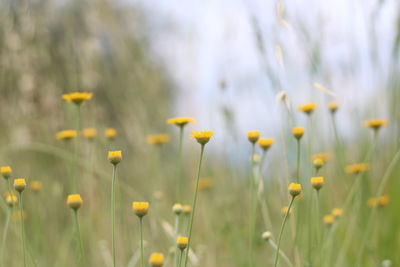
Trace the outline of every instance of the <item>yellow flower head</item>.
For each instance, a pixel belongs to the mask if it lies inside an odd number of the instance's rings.
[[[257,142],[260,136],[260,131],[256,130],[252,130],[254,131],[249,131],[247,132],[247,136],[249,141],[254,144],[255,143]]]
[[[164,258],[164,254],[160,253],[152,253],[150,256],[149,262],[152,267],[162,267],[164,263],[165,259]]]
[[[313,161],[317,159],[318,159],[322,160],[324,164],[331,158],[331,154],[327,153],[318,153],[320,154],[316,154],[312,155],[312,159]]]
[[[6,179],[7,179],[11,176],[12,172],[12,168],[9,166],[4,166],[0,167],[0,172],[2,176]]]
[[[169,142],[170,140],[170,138],[168,134],[155,134],[153,135],[149,135],[147,136],[147,140],[148,144],[153,145],[161,145]]]
[[[332,101],[328,103],[328,108],[331,113],[334,114],[337,110],[339,106],[337,102],[336,101]]]
[[[332,215],[326,215],[323,217],[323,221],[325,225],[329,227],[330,226],[334,223],[335,217]]]
[[[290,183],[288,189],[290,194],[294,197],[298,196],[301,192],[302,191],[302,187],[301,184],[295,183]]]
[[[122,151],[109,151],[108,154],[108,160],[114,165],[116,165],[121,162],[122,158]]]
[[[289,210],[289,207],[287,206],[285,206],[281,208],[281,212],[284,217],[288,212],[289,211],[289,216],[292,212],[292,208],[290,211]]]
[[[344,211],[340,208],[334,208],[331,213],[332,213],[332,215],[336,218],[338,218],[342,216],[343,212]]]
[[[177,203],[173,205],[172,210],[174,214],[179,215],[183,212],[183,206],[181,204]]]
[[[214,132],[212,131],[192,131],[192,134],[190,136],[191,138],[195,138],[199,144],[204,145],[209,142],[210,138],[214,135]]]
[[[275,139],[271,138],[260,138],[258,141],[259,146],[265,151],[269,149],[275,142]]]
[[[177,242],[177,247],[181,250],[183,250],[187,248],[188,242],[188,237],[179,236],[177,239],[176,244]]]
[[[300,139],[301,139],[304,134],[304,128],[302,127],[296,127],[292,128],[292,133],[295,138],[299,140]]]
[[[208,189],[212,188],[213,184],[213,180],[210,178],[206,177],[204,178],[200,178],[199,180],[198,189],[202,191],[208,190]]]
[[[117,133],[116,129],[112,128],[107,128],[104,132],[104,133],[106,137],[107,138],[111,140],[115,139],[117,134]]]
[[[321,177],[312,177],[311,179],[311,183],[314,189],[319,190],[321,189],[324,183],[324,177],[320,176]]]
[[[62,130],[64,131],[59,131],[56,135],[56,139],[61,140],[70,140],[76,137],[77,137],[77,131],[73,130]]]
[[[190,214],[192,210],[190,205],[183,205],[183,212],[185,215],[189,215]]]
[[[141,218],[141,217],[145,216],[148,212],[149,208],[149,202],[132,202],[132,208],[136,215]]]
[[[13,207],[18,201],[18,199],[16,195],[14,193],[6,192],[5,196],[5,200],[7,204],[9,207]]]
[[[23,178],[16,178],[15,180],[14,178],[14,182],[13,185],[15,190],[21,193],[21,192],[25,190],[26,186],[26,180]]]
[[[173,124],[182,127],[189,123],[193,123],[197,121],[196,120],[190,117],[174,117],[176,118],[171,118],[166,121],[169,124]]]
[[[71,92],[73,93],[65,94],[62,97],[65,101],[72,102],[78,105],[82,104],[84,101],[89,100],[91,99],[93,95],[92,93],[84,92]]]
[[[74,210],[78,210],[82,205],[83,201],[80,194],[69,194],[67,198],[67,204],[70,208]]]
[[[30,188],[33,190],[31,191],[38,192],[41,190],[42,186],[42,182],[38,181],[34,180],[36,181],[32,181],[30,184]]]
[[[379,197],[377,203],[379,207],[383,207],[388,205],[390,201],[389,196],[387,195],[382,195],[384,196]]]
[[[97,130],[94,128],[87,128],[83,129],[82,133],[84,137],[90,140],[94,139],[95,138],[97,134]]]
[[[307,114],[308,115],[312,114],[313,111],[317,108],[318,104],[313,102],[309,102],[311,103],[307,103],[303,105],[298,106],[298,110],[303,112]]]
[[[316,169],[318,170],[323,167],[324,163],[324,162],[321,158],[317,158],[313,160],[313,164]]]
[[[371,119],[373,120],[368,120],[363,122],[363,125],[366,127],[372,128],[374,130],[378,130],[383,126],[387,126],[388,124],[388,120],[384,119]]]
[[[358,163],[356,164],[352,164],[347,166],[345,170],[347,174],[358,174],[362,172],[364,172],[370,170],[371,167],[370,164],[366,163]]]

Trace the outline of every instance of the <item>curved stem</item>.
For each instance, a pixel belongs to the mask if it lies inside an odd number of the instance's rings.
[[[11,212],[12,208],[10,207],[8,210],[7,215],[6,222],[4,227],[2,240],[1,251],[0,258],[2,262],[2,265],[5,266],[4,263],[4,251],[7,237],[9,225],[11,216]]]
[[[204,144],[201,144],[200,160],[199,161],[197,174],[196,185],[195,191],[192,204],[192,211],[190,219],[188,226],[189,227],[188,232],[188,243],[184,266],[186,267],[187,265],[189,255],[190,247],[192,236],[192,230],[194,217],[195,213],[197,198],[198,188],[200,176],[200,174],[202,162],[204,150]]]
[[[112,228],[112,251],[113,267],[117,266],[116,265],[115,244],[115,194],[116,188],[115,190],[116,178],[116,165],[113,165],[112,179],[111,198],[111,208]]]
[[[283,232],[288,216],[290,212],[290,210],[294,201],[295,197],[292,197],[292,198],[288,207],[288,209],[286,213],[283,221],[281,227],[278,239],[278,242],[275,257],[274,263],[274,267],[276,267],[278,263],[279,254],[280,250],[281,241]]]
[[[294,266],[292,262],[289,259],[285,253],[281,250],[280,249],[279,254],[282,258],[287,264],[288,266],[292,267]],[[270,247],[273,247],[276,252],[277,250],[277,246],[271,239],[267,242],[272,246]]]

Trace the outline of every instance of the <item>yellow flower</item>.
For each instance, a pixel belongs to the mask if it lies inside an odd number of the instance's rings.
[[[148,212],[149,208],[149,202],[132,202],[132,208],[136,215],[141,218],[141,217],[145,216]]]
[[[77,131],[73,130],[62,130],[64,131],[59,131],[56,135],[56,139],[61,140],[69,140],[73,138],[77,137]]]
[[[265,151],[269,149],[272,145],[273,144],[275,143],[275,139],[271,138],[260,138],[258,141],[259,146]]]
[[[67,198],[67,205],[71,208],[75,210],[79,209],[82,205],[83,201],[80,194],[69,194]]]
[[[335,217],[332,215],[326,215],[323,217],[323,221],[325,225],[329,227],[330,226],[334,223]]]
[[[10,194],[10,192],[6,192],[5,196],[5,200],[8,206],[11,207],[15,205],[18,201],[18,200],[17,196],[13,193]]]
[[[298,196],[301,192],[302,191],[302,187],[301,184],[295,183],[290,183],[288,189],[290,194],[294,197]]]
[[[318,170],[323,167],[324,163],[324,162],[321,158],[317,158],[313,160],[313,164],[316,169]]]
[[[112,128],[107,128],[104,133],[106,137],[107,138],[111,140],[115,139],[117,134],[117,133],[116,129]]]
[[[203,178],[199,179],[198,189],[203,191],[212,188],[213,184],[213,180],[211,178],[205,177],[207,178]]]
[[[337,110],[339,106],[337,102],[336,101],[332,101],[328,103],[328,108],[331,113],[334,114]]]
[[[6,179],[7,179],[11,176],[12,172],[12,168],[9,166],[4,166],[0,167],[0,172],[2,176]]]
[[[363,125],[367,127],[372,128],[374,130],[378,130],[383,126],[387,126],[388,124],[388,120],[384,119],[371,119],[373,120],[368,120],[363,122]]]
[[[32,191],[36,192],[40,191],[42,187],[42,183],[39,181],[32,181],[30,184],[30,189],[31,187]]]
[[[177,203],[173,205],[172,210],[174,214],[179,215],[183,212],[183,206],[181,204]]]
[[[155,134],[153,135],[149,135],[147,136],[147,140],[148,144],[155,145],[161,145],[169,142],[170,140],[170,138],[168,134]]]
[[[338,218],[342,216],[343,212],[344,211],[340,208],[334,208],[331,213],[332,213],[332,215],[336,218]]]
[[[114,165],[116,165],[121,162],[122,158],[122,151],[109,151],[108,154],[108,160]]]
[[[296,127],[292,128],[292,133],[295,138],[299,140],[300,139],[301,139],[304,133],[304,128],[302,127]]]
[[[311,183],[314,189],[318,190],[317,191],[321,189],[324,183],[324,177],[320,176],[321,177],[312,177],[311,179]]]
[[[159,267],[163,266],[165,260],[164,258],[164,254],[160,253],[152,253],[150,256],[149,263],[150,263],[152,267]]]
[[[315,159],[319,159],[323,161],[324,164],[330,159],[331,155],[332,154],[326,153],[318,153],[320,154],[316,154],[312,155],[312,160],[314,161]]]
[[[23,178],[16,178],[15,180],[14,178],[14,182],[13,185],[15,190],[21,193],[21,192],[25,190],[26,186],[26,180]]]
[[[303,112],[307,114],[308,115],[312,114],[313,111],[317,108],[318,104],[313,102],[309,102],[311,103],[307,103],[303,105],[298,106],[298,110]]]
[[[177,242],[177,247],[181,250],[183,250],[187,248],[188,242],[188,237],[179,236],[177,239],[176,244]]]
[[[195,138],[199,144],[204,145],[209,142],[210,138],[214,135],[214,132],[212,131],[192,131],[192,134],[188,136],[192,137],[190,138]]]
[[[174,117],[176,118],[171,118],[166,121],[169,124],[173,124],[181,127],[184,126],[189,123],[193,123],[197,121],[196,120],[192,118],[188,117]]]
[[[252,131],[248,131],[247,134],[248,139],[252,144],[253,142],[253,144],[257,142],[260,136],[260,131],[256,130]]]
[[[79,105],[80,103],[81,105],[84,101],[89,100],[91,99],[93,95],[92,93],[84,92],[71,92],[73,93],[65,94],[62,97],[65,101],[72,102]]]
[[[191,209],[192,210],[190,205],[183,205],[183,212],[185,215],[189,215],[191,213]]]
[[[82,133],[84,137],[90,140],[95,138],[97,134],[97,130],[94,128],[86,128],[84,129],[83,129]]]
[[[378,198],[378,206],[383,207],[388,205],[390,201],[389,197],[388,195],[384,195]]]
[[[358,163],[356,164],[352,164],[347,166],[345,170],[347,174],[358,174],[362,172],[364,172],[370,170],[371,167],[370,164],[366,163]]]

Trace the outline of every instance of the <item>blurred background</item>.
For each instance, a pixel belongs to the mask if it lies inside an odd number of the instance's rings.
[[[160,154],[165,166],[173,165],[178,131],[165,123],[165,119],[176,116],[196,117],[197,123],[189,126],[189,130],[211,129],[216,132],[208,162],[222,162],[223,167],[207,166],[204,175],[234,177],[242,175],[246,170],[236,173],[230,169],[232,163],[242,162],[246,166],[250,148],[245,137],[248,130],[259,129],[265,136],[278,137],[293,126],[307,126],[307,117],[299,112],[288,118],[284,110],[294,113],[298,105],[313,101],[319,103],[313,123],[321,141],[313,153],[334,149],[328,141],[334,139],[326,106],[329,101],[336,100],[340,105],[337,120],[340,133],[349,149],[350,162],[358,161],[366,148],[351,150],[370,137],[370,132],[361,126],[362,121],[372,118],[389,118],[391,130],[382,132],[383,148],[394,149],[398,143],[400,119],[400,3],[396,0],[271,1],[259,0],[197,0],[187,1],[165,0],[2,0],[0,4],[0,128],[1,165],[13,165],[16,175],[48,182],[48,194],[56,199],[47,210],[40,210],[41,217],[35,223],[50,233],[61,233],[64,238],[69,230],[63,230],[70,214],[66,211],[60,213],[59,224],[45,225],[46,217],[64,207],[65,193],[61,182],[66,170],[69,149],[54,138],[56,131],[75,128],[75,109],[60,98],[62,94],[74,91],[93,91],[93,99],[82,106],[82,127],[96,127],[100,135],[105,128],[112,127],[118,129],[118,139],[111,145],[100,138],[95,154],[87,143],[81,148],[83,165],[91,152],[95,155],[96,176],[104,178],[99,186],[105,191],[96,197],[92,190],[87,189],[95,201],[107,195],[109,170],[105,157],[108,149],[123,149],[126,154],[127,167],[121,170],[122,185],[129,184],[126,195],[121,196],[121,210],[127,209],[132,198],[150,198],[154,192],[144,181],[155,172],[152,160],[159,158],[146,143],[146,135],[165,131],[172,135],[172,145]],[[193,141],[184,141],[193,145],[188,148],[187,171],[192,178],[198,150]],[[282,158],[288,156],[290,165],[295,161],[295,154],[272,150],[271,164],[279,164]],[[89,204],[94,215],[83,224],[89,230],[91,223],[102,220],[101,205]],[[50,266],[60,258],[67,258],[72,251],[43,257],[44,266]],[[134,242],[124,236],[128,244],[122,260],[129,261]],[[107,218],[95,228],[99,234],[110,225]],[[37,252],[46,244],[38,235],[35,242]],[[165,169],[164,176],[173,177],[174,168]],[[122,231],[134,235],[134,231],[121,223]],[[290,175],[288,170],[279,170],[273,176]],[[50,235],[48,242],[59,242],[57,235]],[[213,257],[206,266],[220,266]],[[164,215],[169,213],[171,200],[165,204]],[[60,251],[70,244],[64,239]],[[173,192],[170,184],[166,184],[166,192]],[[240,246],[231,250],[232,254],[241,250]],[[130,218],[130,225],[134,225],[134,218]],[[267,170],[268,177],[274,171]],[[293,149],[294,141],[288,145]]]

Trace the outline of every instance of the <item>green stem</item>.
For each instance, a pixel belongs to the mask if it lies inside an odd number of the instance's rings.
[[[6,223],[4,227],[3,234],[1,249],[0,259],[1,259],[3,267],[4,265],[5,267],[4,258],[4,252],[7,236],[8,232],[9,224],[10,221],[12,208],[10,207],[8,210],[7,214]]]
[[[290,210],[294,201],[295,197],[292,197],[292,198],[288,207],[288,209],[286,213],[283,221],[281,227],[278,239],[278,242],[275,257],[274,263],[274,267],[276,267],[278,263],[279,254],[280,250],[281,241],[283,232],[288,216],[290,212]]]
[[[287,264],[288,266],[293,267],[294,267],[293,263],[291,262],[285,253],[281,250],[280,249],[279,254]],[[273,247],[276,252],[277,250],[277,246],[271,239],[267,242],[272,246],[270,247]]]
[[[197,174],[196,185],[195,191],[192,204],[192,211],[190,219],[188,226],[189,226],[188,233],[188,242],[187,251],[185,259],[184,267],[188,266],[187,265],[189,255],[190,247],[192,236],[192,230],[195,212],[197,199],[198,189],[199,182],[200,178],[200,174],[202,162],[204,151],[204,144],[201,144],[200,160],[199,161]]]
[[[175,220],[175,233],[176,233],[175,237],[176,239],[179,235],[179,222],[180,216],[178,215],[176,215]],[[177,254],[178,250],[178,247],[176,247],[175,254],[175,266],[181,266],[180,265],[180,264],[178,265],[178,258]]]
[[[19,202],[20,210],[21,234],[21,240],[22,244],[23,256],[24,267],[26,267],[26,262],[25,239],[25,234],[24,225],[23,208],[23,197],[22,192],[19,193],[20,197]]]
[[[317,219],[316,221],[317,225],[316,230],[317,228],[317,247],[319,251],[319,256],[320,266],[322,263],[322,241],[321,236],[322,236],[320,224],[321,224],[320,211],[320,201],[319,190],[317,190],[316,193],[317,197],[316,202],[316,209],[317,209],[316,213]]]
[[[79,260],[82,264],[83,266],[84,259],[84,255],[83,244],[81,235],[80,230],[80,226],[79,224],[78,213],[76,209],[74,211],[74,217],[76,229],[77,239],[79,243],[79,249],[80,251]]]
[[[139,222],[140,234],[140,242],[141,258],[141,267],[144,267],[144,254],[143,237],[143,225],[142,218],[144,217],[139,217],[139,220],[140,224]]]
[[[184,126],[179,126],[179,139],[178,158],[178,181],[176,187],[177,185],[177,193],[176,191],[177,196],[176,203],[181,203],[182,201],[182,196],[183,178],[183,140],[184,130]]]
[[[116,165],[113,165],[112,178],[111,198],[111,208],[112,228],[112,249],[113,267],[117,266],[116,265],[115,244],[115,195],[116,187],[115,189],[116,183]]]
[[[183,255],[183,250],[180,250],[180,254],[179,259],[178,267],[182,267],[181,266]]]
[[[297,139],[297,157],[296,174],[296,182],[299,183],[300,179],[300,153],[301,149],[300,144],[300,139]]]
[[[253,256],[252,258],[253,250],[253,243],[254,231],[255,225],[254,227],[255,221],[255,204],[256,206],[255,197],[255,187],[254,166],[254,161],[255,147],[255,143],[252,144],[251,159],[250,157],[251,162],[250,183],[250,207],[249,212],[250,210],[250,217],[249,215],[250,220],[249,225],[249,243],[248,260],[249,266],[253,266],[252,262]]]

